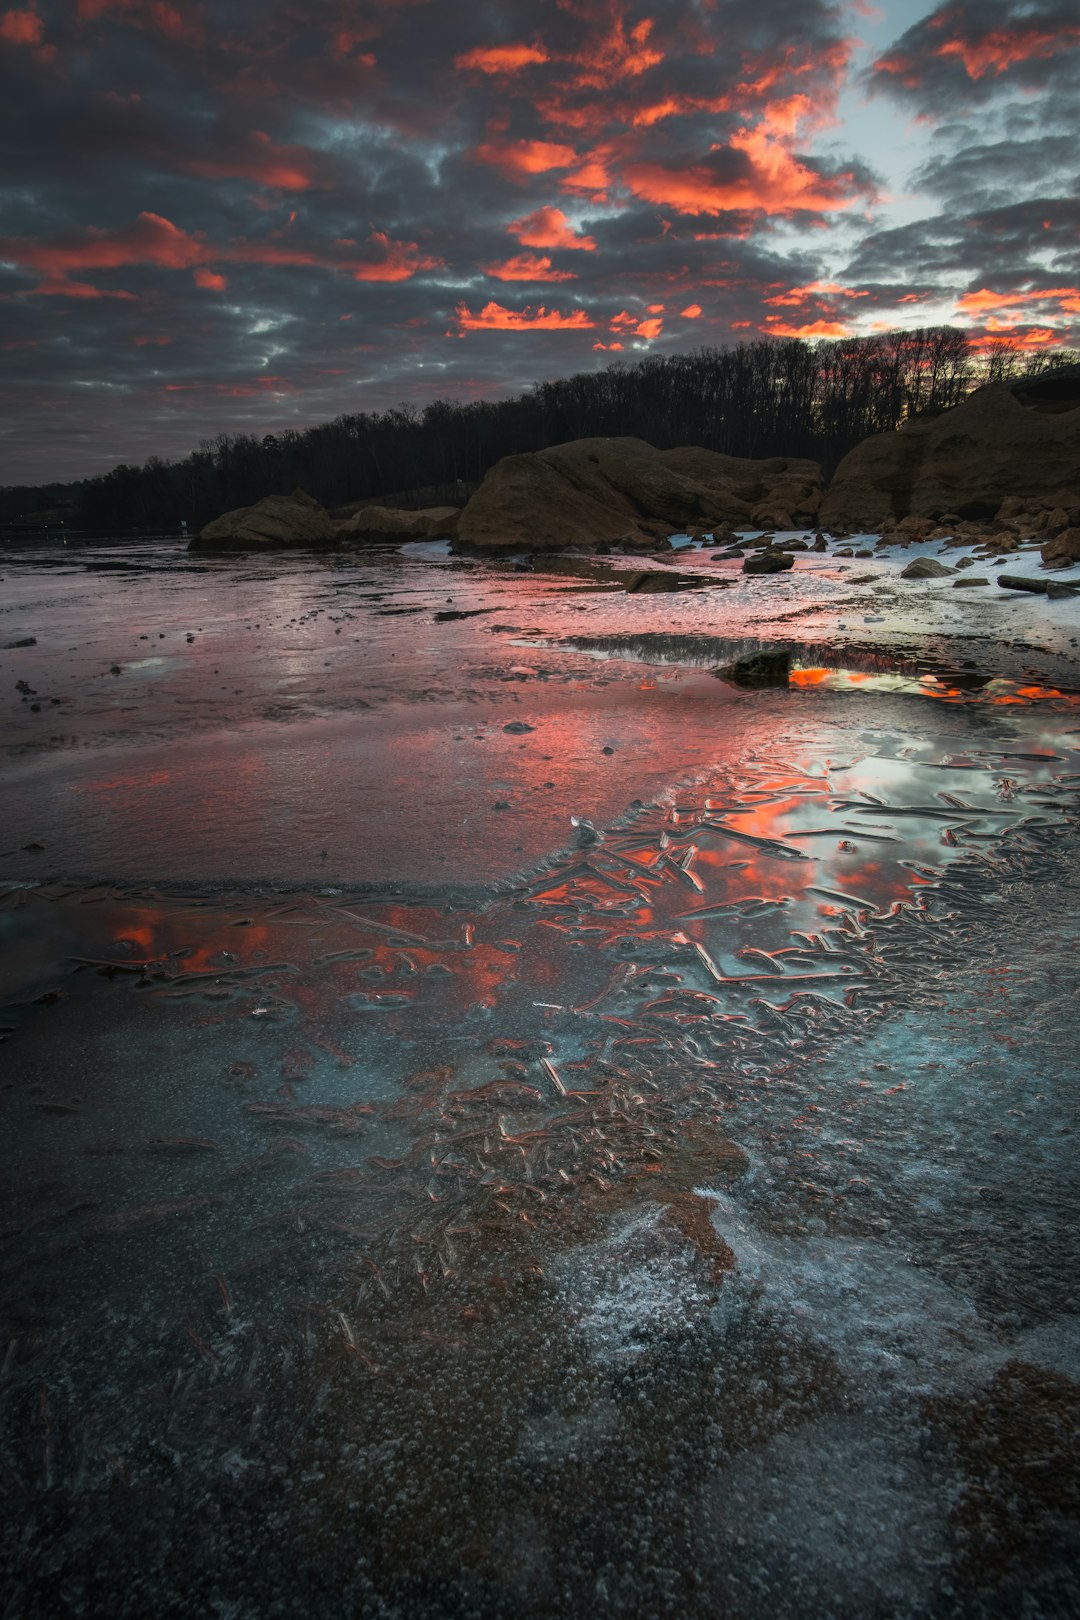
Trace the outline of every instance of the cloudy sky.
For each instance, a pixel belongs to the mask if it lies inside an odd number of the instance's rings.
[[[35,0],[5,10],[0,0],[0,362],[0,483],[83,476],[156,453],[175,457],[222,430],[266,431],[402,402],[502,396],[537,380],[626,359],[773,334],[826,337],[949,320],[978,335],[1053,346],[1080,340],[1080,13],[1074,0],[530,0]]]

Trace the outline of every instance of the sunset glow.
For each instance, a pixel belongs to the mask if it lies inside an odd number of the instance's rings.
[[[17,368],[2,452],[15,479],[45,453],[34,419],[85,469],[189,448],[190,422],[161,406],[199,375],[217,398],[249,400],[253,372],[287,379],[290,393],[207,419],[206,431],[307,421],[411,398],[475,393],[474,350],[494,391],[606,364],[615,340],[640,354],[674,352],[690,338],[707,345],[763,335],[821,341],[953,318],[979,342],[1012,336],[1035,347],[1066,347],[1080,332],[1066,92],[1080,56],[1080,27],[1055,0],[944,0],[913,24],[901,0],[841,12],[820,0],[801,8],[797,39],[784,6],[704,6],[681,0],[662,10],[622,0],[541,9],[517,0],[498,16],[451,17],[428,0],[385,0],[361,12],[318,4],[306,25],[292,6],[232,0],[217,10],[156,0],[80,0],[66,12],[24,2],[0,11],[0,71],[10,75],[9,203],[0,240],[0,347],[36,362]],[[92,433],[78,427],[86,371],[100,394]],[[169,346],[137,343],[145,331],[171,330]]]

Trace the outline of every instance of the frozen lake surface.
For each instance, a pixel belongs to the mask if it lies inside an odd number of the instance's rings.
[[[1042,602],[990,601],[956,627],[883,564],[800,558],[794,576],[751,582],[695,553],[677,565],[721,582],[656,595],[590,574],[528,573],[438,555],[205,562],[160,549],[4,557],[2,627],[0,665],[6,759],[0,782],[0,1015],[5,1173],[0,1218],[0,1548],[8,1615],[679,1616],[1067,1616],[1080,1610],[1080,1306],[1076,977],[1080,726],[1069,618]],[[742,692],[711,673],[734,650],[781,637],[799,654],[789,688]]]

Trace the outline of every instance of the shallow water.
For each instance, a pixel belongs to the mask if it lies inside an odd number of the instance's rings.
[[[460,570],[455,606],[514,605],[513,634],[465,618],[404,631],[412,615],[366,617],[327,694],[315,669],[336,628],[326,608],[293,672],[295,618],[314,613],[332,570],[304,563],[262,582],[226,575],[279,615],[256,659],[220,586],[190,630],[251,681],[238,728],[206,735],[217,703],[186,659],[126,711],[94,664],[119,657],[120,635],[158,634],[151,573],[91,597],[94,635],[75,640],[82,573],[66,581],[74,656],[57,657],[50,581],[39,580],[38,683],[70,697],[74,742],[47,748],[20,705],[2,792],[46,847],[6,856],[0,922],[6,1164],[0,1231],[0,1471],[8,1613],[452,1615],[1066,1615],[1078,1607],[1080,1381],[1074,992],[1079,706],[1057,687],[808,665],[791,689],[742,693],[688,663],[645,664],[641,647],[570,649],[559,582]],[[298,717],[254,712],[284,671],[301,674]],[[383,570],[380,608],[415,605],[412,572]],[[589,633],[626,636],[629,604],[605,599]],[[557,645],[520,649],[529,627]]]

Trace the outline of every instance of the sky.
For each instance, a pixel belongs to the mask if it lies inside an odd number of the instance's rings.
[[[966,327],[978,344],[1014,339],[1031,348],[1080,342],[1080,9],[1070,0],[556,0],[28,0],[0,6],[0,484],[84,477],[156,454],[172,459],[222,432],[270,433],[351,412],[506,396],[548,377],[767,335],[827,338],[947,321]]]

